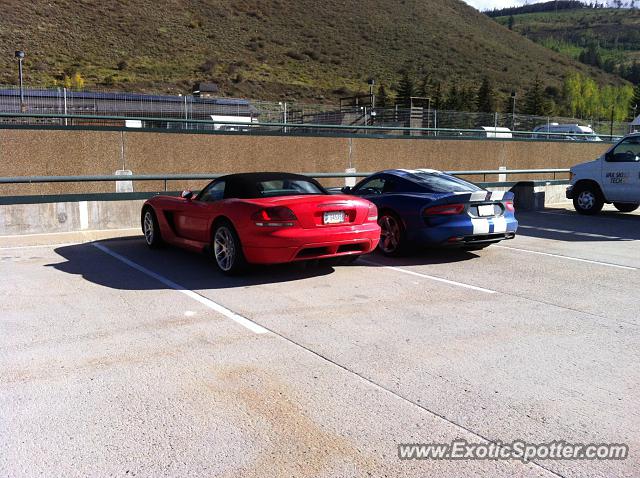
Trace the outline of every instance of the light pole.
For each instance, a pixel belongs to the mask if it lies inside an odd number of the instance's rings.
[[[18,50],[15,53],[15,58],[17,58],[19,66],[19,80],[20,102],[20,108],[21,112],[26,112],[26,106],[24,101],[23,80],[23,65],[22,63],[25,56],[24,51]]]
[[[371,108],[375,108],[375,102],[374,91],[375,79],[371,77],[368,81],[369,89],[369,94],[370,98]]]
[[[514,89],[511,93],[512,105],[512,131],[516,130],[515,129],[515,124],[516,104],[516,92]]]

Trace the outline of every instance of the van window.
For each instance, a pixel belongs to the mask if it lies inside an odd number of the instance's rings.
[[[632,137],[624,140],[620,143],[608,154],[606,158],[608,162],[640,162],[640,137]]]

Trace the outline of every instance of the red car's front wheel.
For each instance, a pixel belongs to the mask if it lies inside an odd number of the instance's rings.
[[[233,226],[229,222],[223,221],[215,229],[213,235],[213,243],[211,249],[213,258],[221,272],[231,275],[243,271],[246,267],[246,263],[239,238]]]

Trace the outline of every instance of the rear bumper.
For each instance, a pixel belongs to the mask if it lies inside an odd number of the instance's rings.
[[[495,223],[492,219],[486,228],[479,230],[474,228],[473,224],[466,219],[459,222],[447,223],[423,227],[411,236],[409,239],[418,244],[428,246],[461,246],[479,244],[488,244],[514,238],[518,227],[518,221],[512,216],[510,217],[504,217],[502,221]]]
[[[373,251],[377,246],[380,236],[380,227],[374,223],[368,223],[363,225],[312,229],[288,228],[270,231],[243,245],[243,251],[246,259],[249,263],[264,264],[283,263],[303,260],[327,258],[340,256],[365,254]]]
[[[515,232],[507,232],[505,233],[483,234],[465,236],[455,240],[450,240],[443,244],[444,246],[451,247],[460,247],[478,245],[497,243],[503,240],[509,240],[515,238]]]

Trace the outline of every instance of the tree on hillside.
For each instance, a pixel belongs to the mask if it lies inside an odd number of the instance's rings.
[[[508,24],[507,22],[508,28],[509,30],[513,30],[513,29],[515,25],[515,20],[513,15],[510,15],[508,19]]]
[[[477,93],[477,111],[482,112],[490,113],[495,111],[495,99],[494,95],[493,88],[488,77],[485,77]]]
[[[436,109],[437,110],[442,108],[443,106],[443,102],[442,87],[440,82],[436,82],[433,88],[432,103],[432,108]]]
[[[545,116],[550,114],[550,110],[549,103],[545,96],[542,84],[538,76],[536,76],[533,85],[525,92],[523,112],[528,115]]]
[[[462,105],[461,96],[459,93],[457,85],[454,82],[450,87],[446,96],[446,99],[444,103],[444,108],[448,110],[457,111],[461,110]]]
[[[433,92],[433,82],[430,75],[426,74],[423,78],[417,91],[418,96],[426,98],[432,98]]]
[[[415,86],[414,82],[409,73],[410,72],[405,71],[402,76],[397,91],[397,98],[396,103],[402,107],[409,108],[411,104],[411,97],[415,96]]]
[[[598,43],[592,42],[580,53],[578,58],[580,62],[601,68],[603,67],[603,62],[601,52]]]
[[[477,100],[476,91],[470,86],[461,89],[460,92],[461,102],[459,110],[464,111],[473,112],[477,111]]]
[[[378,93],[376,97],[376,106],[378,107],[385,108],[389,106],[390,106],[390,101],[389,96],[384,85],[380,84],[378,89]]]

